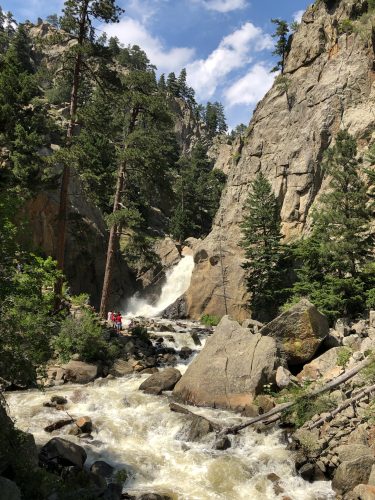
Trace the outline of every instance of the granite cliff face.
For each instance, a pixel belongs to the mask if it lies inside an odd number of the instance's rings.
[[[226,277],[226,290],[228,297],[228,312],[240,320],[248,315],[244,308],[247,298],[241,264],[244,255],[238,245],[241,239],[240,224],[243,218],[243,207],[249,191],[249,185],[259,171],[263,172],[270,181],[282,207],[281,214],[286,242],[296,238],[308,230],[310,208],[321,191],[326,188],[320,165],[323,154],[341,128],[346,128],[356,137],[360,149],[365,150],[371,141],[375,125],[375,85],[374,56],[375,32],[369,28],[341,34],[341,22],[346,19],[354,20],[367,11],[368,3],[364,0],[318,1],[307,10],[297,31],[293,37],[286,63],[287,93],[277,82],[256,108],[243,144],[234,144],[232,154],[224,148],[225,161],[219,153],[216,163],[218,168],[228,171],[228,180],[212,230],[208,237],[195,246],[195,267],[190,288],[186,296],[188,312],[192,318],[200,317],[202,313],[225,314],[222,271]]]

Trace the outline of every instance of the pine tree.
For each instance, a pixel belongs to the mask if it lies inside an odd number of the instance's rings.
[[[78,43],[72,48],[74,60],[70,106],[70,114],[66,137],[66,146],[70,147],[74,133],[76,118],[78,107],[78,94],[81,82],[84,63],[84,49],[87,44],[93,43],[95,38],[95,31],[92,23],[96,20],[107,22],[118,22],[119,17],[123,10],[115,5],[115,0],[66,0],[64,6],[62,18],[60,20],[61,29],[75,38]],[[60,270],[64,271],[66,230],[68,199],[68,191],[71,169],[67,161],[63,167],[58,218],[57,245],[56,259]],[[62,284],[61,279],[56,285],[55,290],[58,302],[58,296],[61,294]]]
[[[187,73],[185,68],[183,68],[180,73],[179,78],[178,76],[177,83],[179,96],[185,99],[187,98],[187,93],[188,89],[187,82]]]
[[[282,75],[284,72],[286,55],[288,50],[289,40],[289,27],[287,22],[283,20],[277,19],[273,19],[270,21],[276,25],[276,31],[272,36],[277,39],[273,55],[276,55],[280,57],[276,65],[271,71],[275,72],[280,70]]]
[[[166,81],[167,91],[173,96],[178,97],[179,95],[179,89],[177,80],[176,76],[174,72],[171,72],[168,76]]]
[[[165,77],[164,72],[162,75],[161,73],[158,83],[158,88],[160,92],[165,92],[167,88],[166,85]]]
[[[369,202],[368,188],[359,175],[360,162],[357,158],[357,148],[355,139],[346,130],[338,132],[336,144],[327,151],[323,166],[330,180],[327,192],[320,196],[318,204],[312,215],[313,223],[311,236],[297,246],[296,251],[297,259],[303,264],[297,273],[298,279],[294,286],[294,293],[296,298],[303,295],[309,296],[313,303],[333,320],[340,315],[353,315],[364,310],[366,301],[366,287],[374,286],[375,274],[371,279],[367,266],[371,262],[374,238],[370,225],[373,215],[373,208]]]
[[[265,321],[272,319],[277,312],[279,306],[283,300],[287,255],[287,250],[281,243],[282,236],[281,231],[280,209],[276,198],[269,182],[264,175],[260,172],[251,184],[250,191],[246,205],[246,214],[242,226],[243,238],[242,245],[245,250],[245,263],[241,266],[245,269],[247,288],[250,294],[250,306],[253,317]]]
[[[224,134],[227,130],[227,126],[225,117],[224,108],[222,104],[216,101],[215,103],[208,102],[205,109],[204,117],[207,128],[208,133],[211,138],[218,134]]]

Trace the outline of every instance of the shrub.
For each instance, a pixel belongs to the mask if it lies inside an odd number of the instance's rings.
[[[132,335],[133,335],[145,341],[147,340],[147,341],[149,340],[147,328],[138,325],[134,327],[131,330]]]
[[[349,34],[353,33],[354,29],[354,25],[352,21],[349,19],[343,19],[345,20],[341,21],[338,27],[338,30],[339,34],[343,34],[344,33]]]
[[[352,353],[351,349],[350,349],[346,347],[342,347],[339,351],[337,357],[337,365],[344,367],[346,366],[350,358]]]
[[[73,354],[79,354],[80,358],[85,361],[93,361],[101,359],[106,359],[115,355],[110,346],[105,340],[103,336],[103,328],[98,322],[94,314],[89,310],[83,309],[79,317],[75,318],[70,316],[62,322],[59,334],[52,340],[52,346],[57,352],[61,360],[65,362],[69,360]]]
[[[290,410],[286,412],[284,418],[286,418],[287,422],[292,424],[296,426],[296,427],[300,427],[314,416],[334,409],[336,405],[334,401],[331,400],[329,396],[323,396],[312,398],[307,395],[305,395],[297,398],[294,405]]]
[[[202,323],[207,326],[217,326],[219,323],[221,318],[219,316],[206,314],[202,316],[200,320],[201,322]]]

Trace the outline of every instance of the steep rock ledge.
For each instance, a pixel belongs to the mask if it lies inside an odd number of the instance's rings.
[[[291,43],[291,49],[286,62],[286,76],[288,80],[288,96],[276,83],[258,105],[251,120],[238,163],[225,149],[225,154],[231,163],[227,183],[212,231],[195,249],[195,268],[187,298],[188,311],[191,317],[198,318],[203,313],[225,315],[222,273],[223,269],[227,277],[228,312],[239,320],[247,316],[244,306],[247,300],[242,267],[243,254],[238,245],[241,239],[240,224],[243,218],[243,209],[249,190],[249,185],[259,171],[263,172],[270,181],[282,207],[281,213],[285,238],[290,241],[308,230],[308,216],[311,205],[325,186],[320,164],[324,152],[341,128],[346,128],[357,138],[360,148],[366,149],[375,126],[375,91],[374,52],[373,41],[355,33],[338,35],[340,21],[360,14],[367,4],[364,0],[350,0],[345,2],[333,2],[328,7],[322,1],[310,7],[304,15],[300,26]],[[226,170],[220,157],[216,160],[219,168]]]

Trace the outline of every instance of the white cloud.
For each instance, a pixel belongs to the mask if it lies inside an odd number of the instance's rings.
[[[187,65],[188,82],[196,91],[199,99],[208,99],[212,97],[216,90],[219,84],[223,83],[224,78],[234,70],[244,67],[252,61],[252,53],[272,48],[273,44],[271,37],[260,29],[248,21],[239,29],[224,37],[216,49],[205,59],[198,59]]]
[[[196,0],[203,4],[206,9],[224,13],[236,10],[245,8],[248,4],[246,0]]]
[[[155,64],[161,72],[165,72],[176,71],[187,65],[193,58],[195,53],[195,49],[186,47],[175,47],[167,49],[160,38],[153,36],[142,23],[134,19],[128,17],[123,19],[119,23],[101,27],[110,36],[117,36],[121,43],[125,45],[139,45],[146,53],[152,64]]]
[[[303,13],[304,15],[304,10],[300,10],[296,12],[293,15],[293,20],[296,22],[300,23],[302,19]]]
[[[265,94],[272,86],[274,79],[274,75],[270,73],[270,68],[262,63],[256,63],[247,74],[239,79],[233,84],[225,90],[224,94],[227,106],[230,107],[237,105],[255,105]]]

